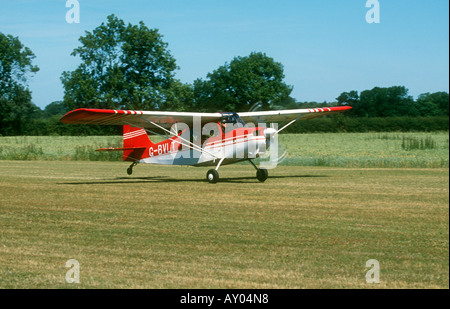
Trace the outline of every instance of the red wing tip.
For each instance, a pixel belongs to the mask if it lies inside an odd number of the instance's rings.
[[[309,108],[308,111],[312,113],[330,112],[340,112],[352,109],[352,107],[350,106],[338,106],[336,107],[332,107],[314,108]]]
[[[66,123],[73,123],[74,120],[78,120],[89,116],[102,115],[100,114],[107,115],[115,114],[124,115],[142,115],[145,113],[142,111],[126,110],[122,110],[116,109],[118,110],[108,109],[101,109],[85,108],[81,108],[79,109],[73,110],[65,114],[60,120],[61,122]]]
[[[336,109],[341,110],[349,110],[353,108],[350,106],[338,106],[340,107],[335,107]]]
[[[353,108],[350,106],[338,106],[336,107],[324,108],[320,108],[323,109],[325,111],[343,111],[348,110]]]

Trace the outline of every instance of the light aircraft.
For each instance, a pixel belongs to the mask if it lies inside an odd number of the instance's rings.
[[[61,123],[72,124],[123,125],[123,148],[101,148],[96,151],[123,151],[123,160],[132,162],[126,172],[131,175],[136,164],[141,163],[200,166],[216,166],[207,172],[206,178],[209,183],[216,183],[219,179],[218,168],[222,165],[246,161],[250,162],[257,171],[256,176],[260,182],[264,182],[268,177],[268,169],[276,166],[278,144],[277,137],[280,132],[299,119],[310,119],[349,110],[351,106],[341,106],[337,107],[247,112],[235,113],[228,112],[208,113],[149,111],[116,110],[100,109],[90,109],[84,108],[71,111],[61,118]],[[258,158],[262,158],[268,154],[268,150],[274,154],[269,162],[274,163],[263,166],[261,160],[259,168],[252,160]],[[148,134],[164,136],[164,140],[153,144]]]

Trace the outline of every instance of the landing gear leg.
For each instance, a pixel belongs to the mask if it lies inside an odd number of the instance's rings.
[[[132,175],[133,171],[133,167],[137,165],[138,164],[137,162],[133,162],[127,169],[127,173],[128,175]]]
[[[208,181],[208,182],[213,184],[217,183],[219,179],[219,175],[218,170],[220,166],[224,159],[223,157],[219,162],[216,168],[215,169],[211,169],[207,171],[206,177]]]
[[[267,169],[263,168],[259,168],[255,165],[253,161],[249,160],[249,161],[253,166],[256,170],[257,171],[256,176],[256,177],[260,182],[264,182],[268,177],[268,173]]]

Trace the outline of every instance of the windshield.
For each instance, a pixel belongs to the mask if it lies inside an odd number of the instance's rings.
[[[236,127],[241,126],[243,127],[245,126],[245,122],[241,119],[237,113],[222,113],[222,117],[221,122],[224,123],[230,123],[234,125]],[[236,125],[237,123],[237,126]]]

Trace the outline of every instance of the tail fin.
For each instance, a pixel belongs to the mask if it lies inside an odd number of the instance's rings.
[[[123,125],[123,146],[124,150],[123,155],[123,161],[136,161],[144,158],[148,156],[148,150],[153,144],[149,138],[145,129],[133,127],[129,125]]]

